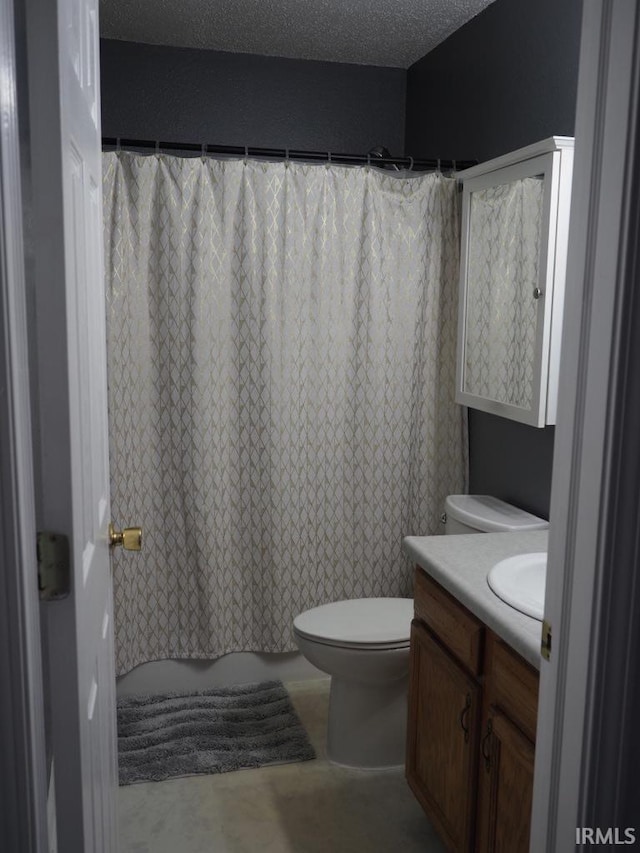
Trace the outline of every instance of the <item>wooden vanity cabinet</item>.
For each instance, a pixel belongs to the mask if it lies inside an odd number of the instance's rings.
[[[529,848],[530,820],[533,788],[534,746],[504,714],[491,707],[487,720],[486,733],[483,739],[479,779],[477,849],[481,853],[492,851],[503,851],[507,853],[527,852]]]
[[[528,851],[532,793],[538,684],[538,673],[443,588],[417,568],[415,586],[415,618],[412,624],[406,769],[406,780],[449,850],[516,853]]]
[[[508,851],[512,853],[526,853],[529,848],[530,821],[531,815],[539,677],[538,672],[488,629],[486,636],[482,734],[478,778],[478,828],[476,849],[481,853],[493,851]]]
[[[433,637],[421,623],[414,619],[411,630],[410,721],[406,769],[408,783],[443,839],[455,850],[469,850],[473,835],[473,809],[475,801],[475,777],[480,729],[480,686]]]

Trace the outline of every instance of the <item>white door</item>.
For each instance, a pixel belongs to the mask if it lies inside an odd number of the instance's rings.
[[[40,527],[69,535],[73,583],[68,599],[46,604],[48,627],[45,643],[48,651],[58,847],[61,853],[116,853],[116,807],[117,773],[111,568],[108,548],[109,500],[105,322],[102,237],[101,160],[98,42],[98,0],[27,0],[27,22],[34,243],[34,263],[39,405],[41,505],[38,509]]]

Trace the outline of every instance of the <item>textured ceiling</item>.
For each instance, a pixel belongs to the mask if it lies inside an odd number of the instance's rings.
[[[406,68],[423,56],[493,1],[491,0],[100,0],[101,32],[102,37],[147,43],[211,49],[233,52]]]

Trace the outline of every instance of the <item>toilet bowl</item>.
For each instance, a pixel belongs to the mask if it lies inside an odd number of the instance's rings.
[[[413,599],[393,598],[369,598],[335,602],[306,611],[294,619],[294,636],[301,653],[318,668],[331,676],[327,745],[327,757],[334,763],[350,767],[374,769],[400,766],[404,764],[405,751],[410,632],[413,609]]]
[[[369,598],[334,602],[308,610],[294,619],[294,636],[301,653],[318,668],[331,676],[327,745],[328,759],[335,763],[356,768],[384,768],[404,765],[405,750],[410,633],[413,610],[413,599],[391,598]],[[446,500],[443,517],[446,534],[469,534],[483,532],[513,532],[548,528],[547,521],[491,496],[481,495],[449,495]]]

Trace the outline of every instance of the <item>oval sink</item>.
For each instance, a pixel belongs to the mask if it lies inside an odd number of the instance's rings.
[[[536,552],[519,555],[505,559],[493,566],[487,577],[488,584],[494,593],[505,602],[515,609],[540,621],[543,619],[546,578],[547,552]]]

